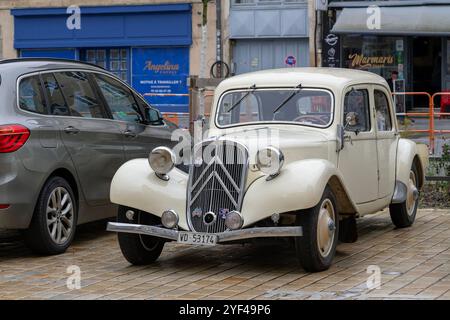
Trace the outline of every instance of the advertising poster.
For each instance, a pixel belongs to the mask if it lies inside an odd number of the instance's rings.
[[[157,108],[162,112],[170,112],[185,113],[189,112],[189,92],[188,88],[189,66],[189,48],[185,47],[179,47],[169,48],[133,48],[132,55],[132,84],[135,89],[142,94],[151,105]]]

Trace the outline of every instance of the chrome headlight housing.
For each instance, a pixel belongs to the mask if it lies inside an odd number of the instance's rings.
[[[158,147],[153,149],[149,156],[148,161],[150,166],[156,174],[159,177],[164,180],[168,180],[167,174],[174,168],[176,160],[176,156],[172,150],[166,147]]]
[[[258,151],[256,155],[256,165],[259,170],[270,177],[274,177],[278,175],[284,163],[284,156],[282,152],[278,149],[270,146],[265,148]]]

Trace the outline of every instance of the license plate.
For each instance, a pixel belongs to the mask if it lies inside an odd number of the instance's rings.
[[[217,235],[210,234],[204,233],[181,232],[180,232],[178,236],[178,243],[194,245],[196,245],[213,246],[217,244],[217,239],[218,239]]]

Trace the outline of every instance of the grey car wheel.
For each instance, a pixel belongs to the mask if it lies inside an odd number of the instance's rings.
[[[28,230],[25,231],[25,240],[28,246],[34,251],[41,254],[59,254],[65,252],[73,240],[76,228],[77,218],[77,203],[72,188],[66,180],[60,177],[51,177],[45,184],[41,192],[37,203],[32,221]]]
[[[74,211],[73,201],[69,192],[63,187],[56,187],[51,193],[47,203],[47,211],[46,209],[48,231],[52,240],[59,245],[63,244],[70,238],[73,229],[74,215],[73,211]]]

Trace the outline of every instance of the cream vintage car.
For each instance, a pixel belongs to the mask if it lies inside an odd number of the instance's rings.
[[[389,87],[384,79],[372,73],[345,69],[310,68],[291,68],[263,71],[236,76],[223,81],[216,89],[207,136],[190,151],[190,147],[175,151],[162,147],[154,149],[148,158],[129,161],[120,168],[113,179],[111,189],[111,201],[119,205],[118,221],[109,223],[108,230],[118,232],[120,247],[126,259],[133,264],[145,264],[153,262],[160,256],[165,242],[174,241],[185,244],[202,245],[231,244],[259,240],[290,241],[303,267],[306,271],[320,271],[329,268],[335,255],[338,239],[343,242],[356,242],[357,234],[355,218],[374,213],[388,207],[393,224],[400,228],[411,226],[415,220],[420,190],[424,183],[424,174],[428,161],[428,147],[400,137]],[[174,166],[181,158],[189,161],[189,174]]]

